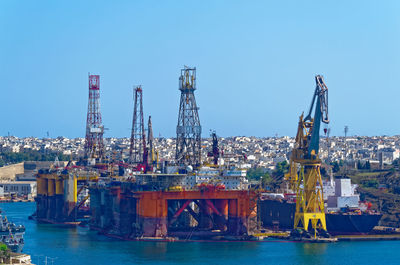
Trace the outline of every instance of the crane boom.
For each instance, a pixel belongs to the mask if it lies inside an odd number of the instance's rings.
[[[298,129],[296,137],[296,142],[290,158],[290,168],[288,173],[284,176],[289,182],[291,189],[296,191],[296,209],[294,227],[295,231],[298,229],[308,231],[310,221],[316,237],[317,231],[326,231],[326,225],[324,208],[322,180],[320,172],[321,161],[318,156],[319,148],[320,128],[321,122],[325,123],[329,123],[328,112],[328,89],[321,75],[315,76],[316,86],[312,99],[309,111],[305,119],[302,113],[299,119]]]
[[[310,142],[308,148],[308,155],[314,154],[318,154],[319,150],[319,138],[320,126],[321,122],[325,123],[329,123],[328,112],[328,89],[324,82],[323,78],[320,74],[315,77],[316,85],[315,91],[309,112],[304,121],[312,121],[311,116],[312,108],[315,101],[317,101],[315,110],[314,115],[313,123],[313,127],[311,131],[311,137]]]

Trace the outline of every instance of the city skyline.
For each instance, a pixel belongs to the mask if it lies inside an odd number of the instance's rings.
[[[27,1],[1,1],[0,6],[0,72],[2,99],[0,110],[2,114],[0,135],[30,136],[43,137],[47,136],[84,137],[88,96],[88,72],[100,75],[100,100],[103,123],[106,128],[105,137],[129,137],[131,128],[133,111],[133,86],[139,84],[143,86],[144,114],[152,116],[155,136],[175,137],[179,105],[178,79],[180,70],[185,65],[197,67],[197,89],[195,93],[204,137],[209,137],[209,130],[215,130],[219,136],[246,136],[269,137],[276,135],[295,136],[298,119],[302,111],[307,112],[315,86],[314,75],[322,74],[329,89],[329,107],[331,135],[344,136],[344,125],[350,126],[349,135],[400,135],[400,120],[396,112],[400,93],[396,88],[396,76],[399,72],[400,18],[396,15],[400,4],[393,0],[377,3],[364,1],[315,4],[311,1],[303,3],[285,3],[209,1],[200,5],[193,2],[182,4],[178,1],[135,3],[121,1],[117,4],[104,2],[67,2],[55,4],[50,1],[33,2]]]

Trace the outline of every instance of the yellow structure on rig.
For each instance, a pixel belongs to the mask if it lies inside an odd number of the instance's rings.
[[[53,223],[70,223],[75,221],[76,217],[75,213],[85,202],[90,197],[86,194],[83,199],[79,200],[80,194],[83,195],[83,191],[87,188],[89,181],[97,181],[99,177],[98,173],[94,171],[93,172],[76,169],[67,170],[62,167],[60,170],[56,169],[50,170],[40,169],[36,177],[37,184],[36,211],[36,219],[39,221]]]
[[[321,122],[329,123],[328,114],[328,89],[325,84],[322,76],[318,75],[315,77],[316,83],[316,88],[312,100],[311,106],[308,115],[304,118],[303,113],[300,117],[295,145],[291,155],[289,172],[284,176],[289,183],[291,189],[296,192],[296,210],[294,224],[294,229],[301,229],[307,231],[310,229],[309,225],[311,220],[311,227],[314,231],[315,238],[318,229],[322,229],[326,231],[326,224],[324,208],[322,179],[320,171],[321,161],[318,156],[319,146],[319,135]],[[314,118],[311,117],[314,105],[315,104]]]

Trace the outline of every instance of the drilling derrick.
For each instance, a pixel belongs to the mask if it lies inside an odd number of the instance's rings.
[[[135,165],[136,165],[138,169],[143,169],[143,165],[147,163],[147,152],[145,135],[143,114],[142,93],[142,86],[137,86],[134,90],[134,110],[132,128],[130,143],[130,162]]]
[[[89,97],[87,117],[86,132],[84,151],[84,159],[96,159],[97,163],[102,161],[104,154],[104,147],[103,138],[104,128],[102,124],[102,120],[100,110],[100,101],[99,103],[100,95],[100,75],[89,75]]]
[[[179,88],[181,92],[180,105],[178,118],[176,146],[176,160],[179,165],[191,165],[196,167],[200,166],[201,160],[201,127],[194,92],[196,89],[196,68],[190,68],[185,66],[181,71],[181,75],[179,79]]]
[[[296,209],[294,225],[295,232],[300,230],[306,232],[313,229],[315,238],[318,233],[322,235],[326,234],[326,226],[323,196],[323,188],[320,170],[321,162],[318,156],[319,148],[319,135],[321,122],[329,123],[328,114],[328,89],[325,84],[322,76],[318,75],[315,77],[316,85],[308,115],[304,119],[302,114],[299,119],[298,130],[296,137],[296,142],[290,160],[290,169],[285,178],[290,182],[292,189],[296,191]],[[314,104],[315,104],[314,118],[312,115]],[[311,220],[311,228],[308,226]]]

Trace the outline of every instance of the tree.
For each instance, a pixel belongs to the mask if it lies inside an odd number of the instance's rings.
[[[336,161],[330,164],[333,166],[332,170],[335,174],[336,173],[340,171],[340,167],[338,162]]]
[[[370,161],[368,160],[367,162],[366,160],[365,169],[370,170],[371,168]]]
[[[283,177],[284,174],[288,172],[289,168],[289,164],[285,159],[285,161],[277,163],[274,172],[273,170],[273,175],[277,177]]]
[[[56,152],[52,151],[52,152],[45,153],[41,151],[34,150],[28,149],[26,149],[21,152],[17,153],[11,152],[1,152],[0,155],[0,166],[3,166],[7,164],[11,164],[18,163],[26,161],[54,161],[57,156],[61,161],[68,161],[71,157],[67,156],[60,152]]]
[[[327,174],[327,171],[325,167],[321,167],[320,170],[321,175],[324,176]]]
[[[11,255],[11,251],[8,248],[4,243],[0,243],[0,259],[1,263],[5,263],[8,262]]]
[[[271,175],[268,172],[262,176],[262,187],[266,187],[270,186],[273,181],[273,179]]]
[[[378,188],[379,183],[378,180],[374,179],[367,179],[369,180],[364,180],[362,183],[364,187],[371,188]]]
[[[250,180],[259,180],[261,176],[265,175],[267,170],[266,168],[250,168],[247,172],[247,178]]]

